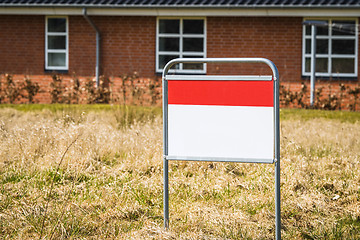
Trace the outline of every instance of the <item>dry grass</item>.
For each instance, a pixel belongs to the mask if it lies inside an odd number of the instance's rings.
[[[9,108],[0,110],[0,239],[202,239],[274,239],[274,165],[214,163],[170,162],[170,231],[163,231],[162,206],[162,131],[161,117],[128,125],[117,111],[73,112],[53,112],[49,110],[24,112]],[[318,118],[308,119],[295,118],[281,121],[282,187],[283,239],[360,239],[360,121],[347,122],[342,120]]]

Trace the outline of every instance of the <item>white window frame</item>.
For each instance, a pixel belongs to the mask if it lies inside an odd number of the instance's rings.
[[[179,55],[180,58],[185,58],[188,56],[196,56],[200,58],[206,58],[206,48],[207,50],[206,41],[207,25],[205,17],[158,17],[156,27],[156,72],[160,74],[163,70],[159,65],[159,55]],[[183,34],[183,20],[204,20],[204,34]],[[203,52],[183,52],[183,38],[187,37],[196,38],[203,38]],[[180,39],[179,47],[179,51],[174,52],[166,51],[159,51],[159,41],[160,37],[175,37]],[[159,33],[159,20],[180,20],[179,29],[180,27],[180,33],[172,34],[167,34]],[[181,62],[179,65],[179,69],[173,69],[168,72],[186,73],[205,74],[206,72],[206,64],[203,64],[203,69],[183,69],[183,65]]]
[[[328,54],[316,54],[316,58],[327,58],[328,62],[328,67],[327,72],[316,72],[316,76],[323,77],[358,77],[358,18],[304,18],[304,21],[309,20],[323,20],[328,21],[329,25],[328,30],[328,36],[317,35],[316,38],[317,40],[324,39],[328,40]],[[332,21],[342,21],[340,20],[347,21],[355,21],[355,36],[332,36]],[[355,40],[355,54],[332,54],[332,40],[336,39],[351,39]],[[335,58],[349,58],[347,59],[354,58],[354,73],[332,73],[332,59]],[[310,76],[312,72],[305,72],[306,65],[306,58],[311,58],[311,53],[306,53],[306,40],[311,38],[312,33],[308,36],[306,36],[306,26],[303,26],[302,49],[302,76]]]
[[[45,69],[48,70],[68,70],[69,62],[69,38],[68,34],[69,30],[69,21],[67,16],[46,16],[45,31]],[[48,32],[48,19],[52,19],[50,18],[65,18],[66,20],[66,30],[64,33],[60,32]],[[48,49],[48,36],[65,36],[66,38],[66,49],[62,50],[63,49]],[[65,66],[49,66],[48,57],[48,53],[65,53]]]

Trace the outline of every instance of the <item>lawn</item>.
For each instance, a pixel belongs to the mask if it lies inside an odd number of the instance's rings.
[[[274,166],[265,164],[170,162],[169,172],[170,180],[170,230],[163,230],[162,189],[162,128],[161,109],[137,107],[101,105],[0,105],[0,239],[274,239]],[[282,233],[283,239],[360,239],[360,113],[281,109],[281,155]]]

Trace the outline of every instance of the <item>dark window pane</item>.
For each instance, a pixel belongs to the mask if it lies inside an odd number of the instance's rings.
[[[48,32],[66,32],[66,18],[48,18]]]
[[[199,63],[184,63],[183,65],[183,69],[188,70],[203,70],[203,64]]]
[[[329,33],[329,29],[328,25],[325,26],[317,26],[316,28],[318,37],[319,35],[322,36],[327,36]],[[307,25],[306,27],[305,25],[305,35],[310,36],[312,35],[312,29],[311,25]],[[328,24],[328,21],[323,21],[326,22]],[[315,21],[317,21],[316,19]]]
[[[52,67],[65,67],[66,65],[66,54],[64,53],[48,53],[48,65]]]
[[[326,58],[317,58],[316,61],[316,72],[319,73],[327,73],[328,71],[328,59]],[[306,58],[305,61],[305,72],[311,72],[311,58]]]
[[[328,59],[326,58],[317,58],[316,61],[316,72],[327,73],[328,71]]]
[[[323,54],[327,54],[328,52],[328,40],[326,39],[317,39],[316,44],[317,42],[316,47],[316,53]]]
[[[355,35],[355,30],[356,24],[355,26],[355,21],[333,21],[332,24],[332,34],[335,35]]]
[[[317,35],[322,36],[328,36],[329,34],[329,30],[328,21],[324,21],[328,24],[325,26],[317,26]]]
[[[184,25],[183,29],[183,33],[188,34],[203,34],[204,32],[204,21],[202,20],[183,20],[183,25]]]
[[[183,63],[183,69],[190,70],[203,70],[204,68],[204,64],[202,63]],[[201,58],[201,56],[184,56],[184,58]]]
[[[311,71],[311,65],[310,67],[311,61],[311,59],[310,58],[306,58],[305,61],[305,72],[307,72],[307,73]]]
[[[203,50],[203,38],[184,38],[183,41],[183,51],[190,52],[202,52]]]
[[[315,52],[318,54],[327,54],[328,52],[328,40],[326,39],[317,39],[316,44],[317,42],[316,47],[317,51]],[[311,39],[306,39],[305,49],[305,53],[310,54],[311,54]]]
[[[66,49],[66,37],[64,36],[48,36],[48,49]]]
[[[311,39],[306,39],[305,42],[306,40],[305,45],[305,53],[310,54],[311,52]]]
[[[168,20],[162,19],[160,20],[159,21],[159,33],[180,33],[179,28],[180,30],[180,21],[178,20]]]
[[[164,68],[167,63],[171,60],[180,57],[177,55],[160,55],[159,58],[159,68],[162,69]],[[177,63],[176,65],[171,68],[173,69],[179,69],[179,65]]]
[[[326,58],[317,58],[316,61],[316,72],[318,72],[327,73],[328,71],[328,59]]]
[[[354,59],[340,58],[333,58],[332,61],[332,73],[354,73],[355,70],[354,65]]]
[[[203,66],[205,65],[201,63],[184,63],[183,65],[183,69],[188,70],[203,70],[204,68]]]
[[[179,51],[179,38],[160,38],[159,41],[159,50],[162,51]]]
[[[332,53],[335,54],[354,54],[355,52],[355,40],[341,39],[343,40],[332,40]]]

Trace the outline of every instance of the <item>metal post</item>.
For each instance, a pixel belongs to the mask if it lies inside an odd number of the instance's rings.
[[[280,160],[276,160],[278,161],[275,164],[275,207],[275,216],[276,236],[276,240],[280,240],[281,238],[281,202],[280,183]]]
[[[164,228],[167,229],[169,228],[169,192],[168,185],[169,187],[168,172],[168,159],[167,161],[166,157],[168,154],[168,112],[168,107],[167,82],[165,78],[165,74],[163,73],[162,81],[163,109],[163,176],[164,180],[163,185],[163,197],[164,219]]]
[[[310,103],[312,107],[314,103],[315,88],[316,72],[316,43],[317,27],[321,27],[326,28],[328,27],[328,22],[326,21],[312,20],[307,20],[303,22],[303,25],[307,26],[311,26],[311,68],[310,87]]]
[[[96,87],[98,87],[99,89],[100,83],[100,77],[99,79],[100,73],[100,68],[99,70],[100,62],[100,32],[98,31],[96,31],[96,67],[95,71],[96,70],[95,74],[96,78]]]
[[[97,89],[100,85],[99,75],[100,75],[100,39],[101,41],[100,33],[99,29],[97,27],[89,17],[88,17],[86,8],[83,8],[83,15],[84,17],[96,32],[96,64],[95,68],[96,84]]]
[[[168,179],[168,161],[164,156],[164,163],[163,161],[164,168],[163,172],[164,176],[164,190],[163,194],[164,200],[163,198],[164,210],[164,228],[167,229],[169,228],[169,195],[168,184],[169,186]]]
[[[310,88],[310,105],[313,106],[314,104],[315,87],[316,73],[316,42],[317,28],[315,24],[314,24],[312,25],[311,26],[311,30],[312,34],[311,39],[311,69]]]
[[[275,149],[274,153],[275,157],[275,230],[276,240],[281,240],[281,200],[280,177],[280,118],[279,87],[279,74],[276,66],[273,67],[275,68],[274,75],[274,104],[275,110],[274,115],[275,119],[274,124],[274,135]]]

